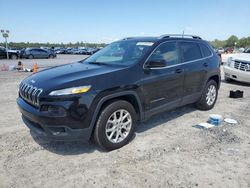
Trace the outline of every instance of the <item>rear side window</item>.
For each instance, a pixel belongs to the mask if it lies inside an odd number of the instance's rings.
[[[212,54],[208,47],[206,45],[202,44],[200,44],[201,49],[203,54],[203,57],[207,57],[211,55]]]
[[[181,42],[180,45],[181,52],[183,57],[183,61],[186,62],[195,60],[203,58],[202,57],[202,56],[200,48],[198,44],[193,42]]]

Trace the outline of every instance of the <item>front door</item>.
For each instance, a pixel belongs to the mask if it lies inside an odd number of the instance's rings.
[[[142,86],[145,99],[145,107],[146,111],[151,111],[151,112],[155,111],[157,113],[162,110],[175,107],[179,105],[181,101],[183,94],[184,70],[183,66],[184,65],[180,64],[179,52],[177,44],[175,41],[165,42],[159,45],[153,52],[148,59],[145,65],[149,62],[165,61],[167,67],[144,69],[143,88]]]
[[[5,58],[6,58],[6,52],[4,51],[5,50],[0,48],[0,59]]]

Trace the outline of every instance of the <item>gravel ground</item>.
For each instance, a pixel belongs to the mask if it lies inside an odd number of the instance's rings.
[[[6,72],[0,72],[0,156],[0,187],[235,187],[250,187],[250,122],[249,118],[250,110],[250,86],[234,82],[230,83],[222,82],[218,100],[215,108],[209,111],[200,111],[189,105],[170,112],[166,112],[153,117],[148,121],[139,125],[134,138],[131,143],[120,149],[110,152],[101,151],[93,143],[85,144],[81,142],[51,142],[43,140],[30,132],[22,122],[15,100],[17,96],[18,83],[31,73]],[[224,124],[218,127],[207,130],[198,129],[193,126],[201,122],[206,122],[210,113],[217,113],[227,117],[235,118],[239,123],[235,125]],[[66,63],[85,58],[81,56],[59,56],[55,60],[22,60],[27,66],[31,66],[35,61],[40,66],[48,66]],[[229,99],[228,92],[233,89],[244,90],[244,99]],[[14,64],[18,61],[0,60],[0,66],[4,63]]]

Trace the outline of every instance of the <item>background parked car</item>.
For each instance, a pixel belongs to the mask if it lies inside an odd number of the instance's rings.
[[[227,53],[233,53],[234,49],[230,47],[229,47],[227,48],[226,48],[224,52]]]
[[[246,49],[243,53],[234,54],[230,54],[233,56],[228,57],[227,61],[225,64],[224,69],[225,79],[226,81],[235,80],[242,82],[250,83],[250,49]]]
[[[97,52],[98,51],[100,50],[97,48],[88,48],[87,51],[87,55],[91,55]]]
[[[219,49],[218,47],[218,53],[224,53],[225,52],[224,48],[220,47]]]
[[[15,50],[10,50],[12,49],[8,50],[8,54],[10,59],[18,59],[19,57],[19,51]],[[7,53],[6,48],[2,47],[0,47],[0,59],[6,59],[7,57]]]
[[[58,49],[54,52],[57,54],[65,54],[67,50],[68,49],[62,48]]]
[[[55,58],[56,56],[55,52],[52,51],[47,49],[35,48],[28,48],[23,51],[22,52],[21,57],[23,58],[27,58],[31,59],[36,58]]]

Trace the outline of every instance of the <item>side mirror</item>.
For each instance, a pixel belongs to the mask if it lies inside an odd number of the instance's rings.
[[[166,61],[162,59],[160,60],[152,60],[147,62],[145,66],[147,68],[157,68],[166,67],[167,65]]]

